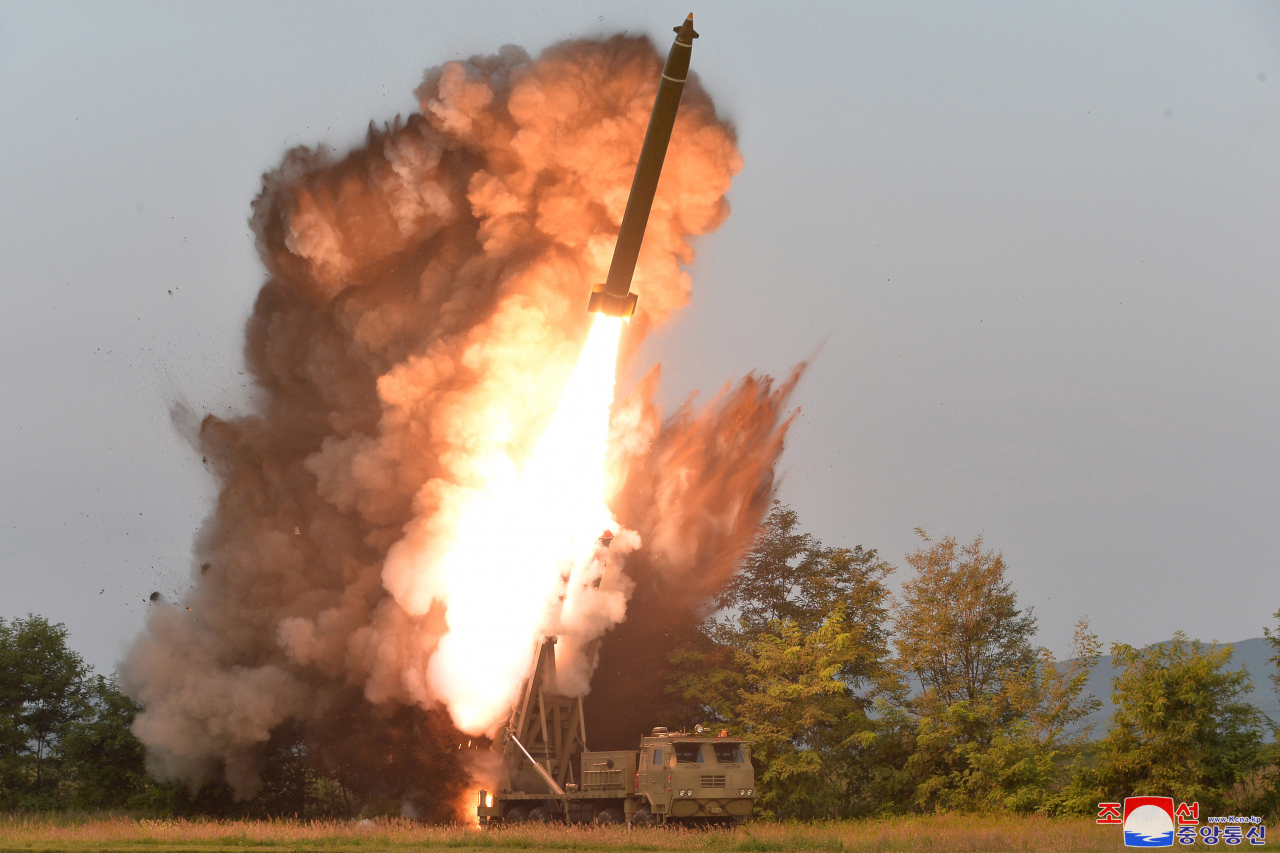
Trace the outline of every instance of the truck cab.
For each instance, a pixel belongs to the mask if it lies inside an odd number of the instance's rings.
[[[704,730],[692,733],[670,732],[664,728],[655,728],[650,736],[642,738],[636,777],[636,794],[646,803],[653,819],[663,822],[670,818],[719,819],[747,817],[751,812],[754,798],[754,773],[748,744],[723,732],[717,737]],[[642,821],[647,819],[642,808],[635,818]]]

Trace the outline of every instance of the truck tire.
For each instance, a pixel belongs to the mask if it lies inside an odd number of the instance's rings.
[[[656,819],[647,803],[634,813],[632,821],[632,825],[645,826],[652,826],[656,824]]]
[[[615,807],[610,807],[602,810],[595,815],[594,819],[594,823],[598,825],[607,825],[620,824],[624,822],[624,818],[622,810]]]
[[[528,813],[528,821],[535,823],[545,823],[549,822],[551,816],[549,810],[544,806],[536,806]]]
[[[523,823],[529,820],[529,807],[518,805],[508,809],[504,815],[504,821],[509,824],[516,824]]]

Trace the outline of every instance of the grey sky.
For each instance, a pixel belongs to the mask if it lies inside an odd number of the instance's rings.
[[[738,129],[746,166],[731,190],[732,217],[699,245],[693,306],[651,340],[636,371],[662,360],[669,403],[756,369],[781,373],[826,342],[797,396],[804,413],[790,435],[782,495],[827,544],[866,544],[898,563],[919,525],[933,535],[982,533],[1006,555],[1023,602],[1037,607],[1044,644],[1065,652],[1073,621],[1087,614],[1104,641],[1153,642],[1180,628],[1203,639],[1256,637],[1280,603],[1274,536],[1280,528],[1280,281],[1280,5],[1272,3],[848,3],[799,5],[699,2],[693,67]],[[0,601],[0,617],[34,611],[65,622],[91,662],[108,669],[140,625],[146,595],[186,587],[192,535],[214,499],[214,485],[168,419],[172,399],[225,414],[250,403],[240,356],[242,326],[262,278],[245,220],[260,177],[293,144],[357,144],[368,124],[414,110],[413,90],[427,67],[515,42],[535,53],[560,37],[646,31],[665,45],[688,3],[412,3],[391,4],[0,4]]]

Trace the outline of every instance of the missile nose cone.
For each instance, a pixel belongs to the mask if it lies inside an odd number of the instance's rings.
[[[673,32],[678,34],[677,41],[691,46],[692,39],[700,37],[693,28],[693,14],[691,11],[681,26],[673,28]]]

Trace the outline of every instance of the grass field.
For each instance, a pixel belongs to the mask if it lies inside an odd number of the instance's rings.
[[[981,818],[949,815],[807,825],[749,824],[732,830],[634,829],[607,827],[522,826],[486,832],[463,827],[434,827],[396,819],[367,825],[347,822],[144,820],[122,817],[0,817],[0,850],[45,851],[356,851],[363,853],[432,849],[558,851],[656,851],[679,850],[720,851],[972,851],[1113,851],[1123,849],[1119,828],[1097,826],[1089,819],[1059,820],[1003,817]],[[1265,848],[1244,844],[1226,849],[1280,849],[1280,845],[1270,839]]]

